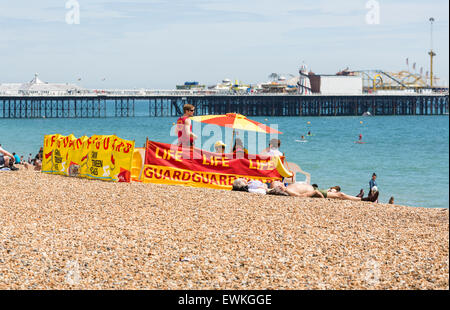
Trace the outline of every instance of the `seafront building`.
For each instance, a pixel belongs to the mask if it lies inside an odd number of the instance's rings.
[[[22,83],[8,83],[0,84],[0,95],[16,95],[31,96],[35,95],[46,96],[59,96],[63,95],[84,94],[90,91],[74,84],[64,83],[50,83],[44,82],[39,79],[39,75],[36,73],[34,77],[30,82]]]

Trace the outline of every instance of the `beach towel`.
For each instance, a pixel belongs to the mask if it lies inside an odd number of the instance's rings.
[[[250,180],[252,181],[248,182],[248,190],[250,193],[254,193],[264,195],[266,194],[266,191],[263,187],[263,183],[260,181],[254,180]]]

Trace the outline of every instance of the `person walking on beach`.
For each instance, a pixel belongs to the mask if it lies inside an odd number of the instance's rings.
[[[194,147],[194,141],[197,137],[192,131],[192,123],[190,119],[194,114],[195,110],[194,106],[190,104],[185,104],[183,108],[184,115],[177,120],[176,128],[178,136],[178,145],[181,146]]]

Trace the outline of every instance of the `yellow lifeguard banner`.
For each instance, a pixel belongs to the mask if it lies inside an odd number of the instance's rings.
[[[52,174],[57,174],[69,176],[78,176],[84,178],[123,182],[130,182],[132,158],[135,142],[122,139],[114,135],[96,135],[89,137],[84,136],[77,139],[74,135],[64,136],[57,134],[52,135],[46,135],[44,139],[44,153],[42,165],[42,172]]]

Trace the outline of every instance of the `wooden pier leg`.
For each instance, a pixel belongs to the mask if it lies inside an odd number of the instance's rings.
[[[298,103],[299,112],[299,116],[303,116],[303,102],[301,98],[302,97],[298,97],[298,101],[297,105]]]
[[[424,115],[424,102],[423,98],[418,99],[420,100],[420,115]]]

